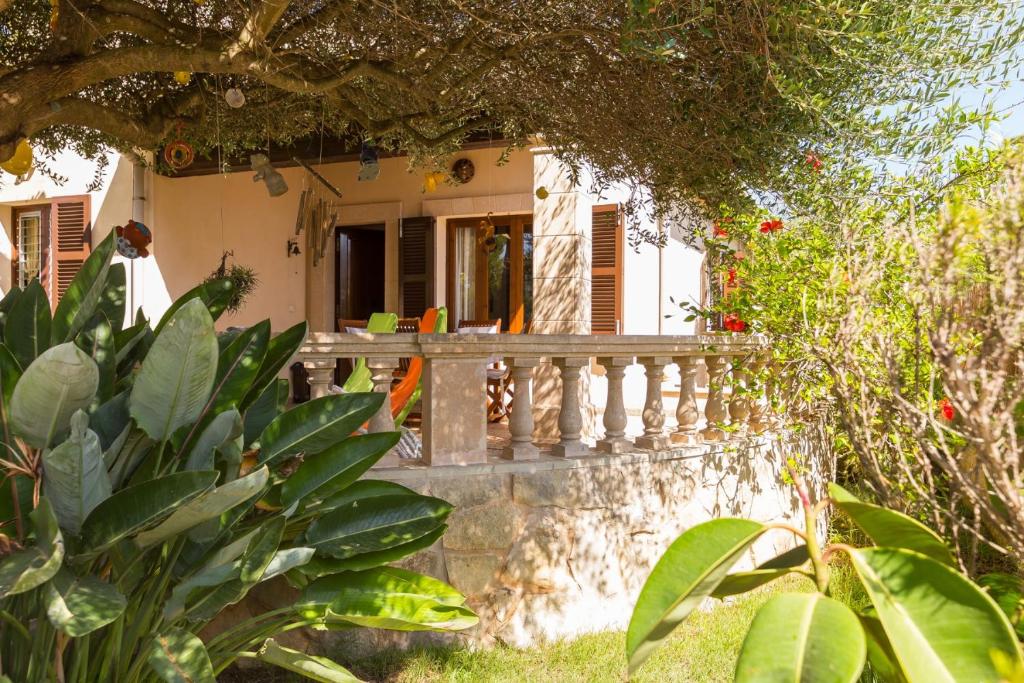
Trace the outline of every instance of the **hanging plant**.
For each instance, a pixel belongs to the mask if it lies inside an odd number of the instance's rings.
[[[229,312],[236,312],[240,310],[248,298],[259,284],[259,279],[254,269],[237,263],[227,264],[227,259],[234,256],[232,251],[226,251],[222,253],[221,264],[203,282],[208,283],[229,277],[235,287],[226,307]]]

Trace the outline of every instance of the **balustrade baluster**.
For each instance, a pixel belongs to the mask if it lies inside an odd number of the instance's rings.
[[[371,372],[371,376],[374,387],[372,391],[386,395],[384,401],[380,408],[369,420],[368,431],[372,433],[391,431],[395,431],[395,424],[392,416],[391,407],[390,392],[395,370],[399,364],[399,358],[371,358],[367,359],[367,366]]]
[[[607,380],[607,398],[603,421],[605,432],[604,438],[600,439],[596,445],[598,450],[607,453],[622,453],[630,451],[633,447],[632,441],[624,436],[627,423],[627,416],[624,402],[623,383],[626,368],[634,363],[634,357],[603,357],[598,359],[598,363],[604,367]]]
[[[562,385],[562,393],[558,421],[560,440],[552,449],[552,454],[561,457],[579,457],[589,454],[589,448],[581,441],[582,419],[578,394],[581,369],[589,364],[589,358],[553,358],[555,366],[559,368]]]
[[[534,428],[533,409],[533,370],[539,365],[540,359],[516,357],[506,361],[510,368],[513,381],[514,396],[509,423],[509,427],[511,435],[510,444],[504,448],[501,454],[502,458],[512,460],[530,460],[539,458],[539,451],[532,441]]]
[[[725,356],[714,354],[710,354],[704,357],[708,375],[708,396],[705,408],[706,425],[701,434],[705,441],[720,441],[725,439],[725,432],[719,427],[726,419],[726,414],[723,392],[723,383],[727,360]]]
[[[326,396],[330,393],[330,387],[333,382],[336,365],[336,360],[332,359],[316,358],[317,359],[304,360],[303,364],[308,373],[308,383],[310,387],[310,400],[320,398]]]
[[[646,357],[638,359],[644,365],[646,380],[646,399],[642,417],[644,428],[644,434],[636,439],[636,445],[641,448],[652,450],[665,450],[671,448],[671,439],[664,432],[665,417],[662,393],[662,385],[664,378],[664,366],[671,362],[671,358],[665,357]]]
[[[676,412],[676,417],[678,425],[676,431],[670,435],[673,443],[682,444],[694,444],[698,442],[699,438],[697,427],[700,415],[697,404],[696,393],[696,379],[698,358],[693,356],[683,356],[673,359],[679,368],[680,376],[680,394]]]

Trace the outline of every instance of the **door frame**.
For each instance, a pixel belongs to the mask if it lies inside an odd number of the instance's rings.
[[[519,333],[523,332],[525,310],[523,298],[524,278],[524,226],[533,224],[533,214],[523,214],[491,215],[491,220],[497,225],[509,224],[510,244],[509,286],[510,290],[509,310],[512,312],[509,320],[502,322],[508,326],[509,333]],[[477,234],[478,255],[475,276],[477,284],[477,292],[483,292],[483,296],[477,295],[473,315],[474,319],[480,320],[488,318],[489,289],[486,285],[488,277],[486,258],[478,258],[485,254],[481,248],[483,228],[481,224],[489,218],[484,215],[448,219],[446,223],[446,289],[449,298],[455,297],[455,276],[457,267],[455,249],[456,231],[460,228],[476,228]],[[449,330],[454,331],[458,322],[453,315],[449,317]],[[454,309],[454,299],[448,307]]]

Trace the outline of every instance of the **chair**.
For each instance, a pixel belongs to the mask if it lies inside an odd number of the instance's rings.
[[[396,333],[416,333],[420,331],[421,318],[417,317],[411,318],[399,318],[397,322]],[[409,369],[411,358],[406,357],[399,359],[399,366],[394,374],[395,378],[400,380],[406,376]]]
[[[510,415],[512,397],[510,383],[511,369],[503,364],[501,356],[493,356],[488,359],[487,378],[487,418],[489,422],[497,422]],[[494,320],[469,320],[459,321],[456,329],[459,334],[496,334],[501,332],[501,319]]]
[[[349,325],[342,325],[343,322],[359,322],[353,321],[339,320],[339,329],[348,332],[364,332],[372,334],[394,334],[396,329],[398,320],[396,313],[374,313],[367,322],[366,327],[362,329],[358,327]],[[373,390],[372,376],[364,358],[357,358],[353,364],[353,370],[342,388],[343,393],[352,393],[369,392]]]
[[[422,389],[421,379],[424,360],[420,355],[409,359],[407,374],[392,390],[391,397],[391,408],[396,427],[402,425],[421,395]],[[447,309],[442,307],[438,309],[432,308],[426,311],[419,323],[418,332],[422,334],[441,333],[447,329]]]

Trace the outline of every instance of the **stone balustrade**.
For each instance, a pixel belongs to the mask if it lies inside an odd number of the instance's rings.
[[[500,356],[509,369],[514,393],[509,423],[510,440],[500,455],[509,460],[531,460],[541,457],[535,441],[534,385],[548,360],[560,379],[557,441],[550,446],[553,457],[584,458],[596,453],[622,453],[634,450],[665,450],[702,442],[719,442],[761,433],[769,424],[768,403],[757,383],[769,359],[764,340],[757,336],[533,335],[477,334],[461,335],[312,333],[298,354],[308,372],[311,399],[328,394],[338,358],[366,357],[376,391],[389,394],[393,373],[402,357],[424,357],[422,404],[423,463],[429,465],[461,465],[487,462],[486,386],[488,365]],[[603,420],[604,432],[593,448],[583,439],[584,411],[581,402],[581,377],[594,361],[603,368],[607,381],[607,397]],[[647,388],[642,414],[643,433],[633,441],[626,436],[627,416],[622,383],[628,366],[642,365]],[[680,381],[675,430],[667,432],[663,390],[666,366],[678,366]],[[388,400],[368,424],[369,431],[394,430]],[[699,366],[705,367],[708,383],[702,429],[697,399]]]

